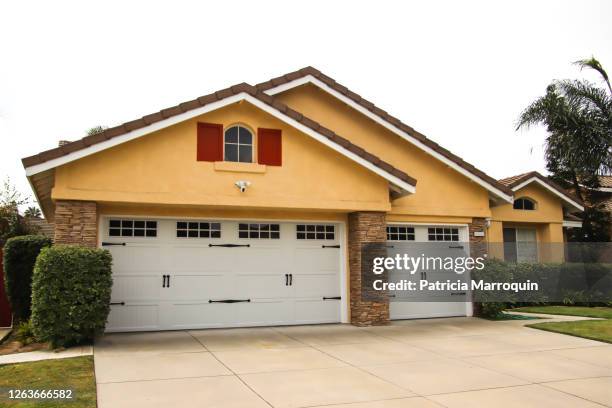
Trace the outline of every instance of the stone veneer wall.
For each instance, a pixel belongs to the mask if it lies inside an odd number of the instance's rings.
[[[58,200],[55,204],[55,225],[54,244],[61,244],[79,245],[93,248],[97,247],[97,231],[98,227],[97,212],[97,205],[95,202],[79,201],[66,201]]]
[[[348,221],[349,271],[350,269],[350,305],[351,323],[358,326],[382,325],[389,323],[389,303],[388,299],[377,301],[363,301],[361,296],[362,292],[362,284],[361,265],[363,244],[375,242],[382,243],[386,243],[386,214],[383,212],[355,212],[349,214]]]
[[[485,256],[488,252],[488,243],[486,237],[487,227],[485,218],[473,218],[468,227],[469,231],[469,236],[471,257],[481,257]],[[481,304],[477,302],[473,302],[473,315],[477,316],[481,315]],[[485,236],[480,237],[478,236],[474,236],[474,232],[481,231],[485,233]]]

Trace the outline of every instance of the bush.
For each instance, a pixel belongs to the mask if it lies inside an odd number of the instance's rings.
[[[35,235],[28,235],[11,238],[7,241],[3,251],[4,255],[5,286],[15,321],[20,322],[26,321],[30,318],[31,312],[32,275],[35,262],[42,248],[47,247],[51,245],[51,240],[47,237]]]
[[[102,333],[106,324],[110,306],[111,288],[112,284],[111,269],[112,258],[109,252],[105,250],[71,246],[53,246],[42,250],[35,264],[32,286],[32,322],[35,336],[42,341],[50,342],[52,347],[63,347],[91,340],[97,335]]]
[[[15,338],[19,341],[24,345],[29,345],[29,344],[37,342],[37,338],[34,334],[31,322],[30,320],[19,323],[15,331]]]

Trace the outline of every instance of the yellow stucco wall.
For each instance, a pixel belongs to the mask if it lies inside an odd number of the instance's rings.
[[[387,181],[374,173],[246,102],[241,102],[172,126],[57,168],[53,199],[91,200],[100,202],[206,206],[270,209],[304,209],[326,211],[344,211],[367,210],[386,211],[390,209]],[[283,166],[236,165],[230,167],[208,162],[196,162],[197,121],[225,124],[245,123],[254,130],[260,127],[281,129],[283,133]],[[240,193],[234,184],[237,180],[249,180],[252,184],[245,193]]]
[[[455,217],[490,217],[488,191],[408,142],[313,85],[304,85],[276,95],[275,96],[298,111],[329,128],[417,179],[417,190],[416,194],[395,200],[390,215],[396,216],[398,222],[405,215],[405,221],[411,221],[412,216]]]

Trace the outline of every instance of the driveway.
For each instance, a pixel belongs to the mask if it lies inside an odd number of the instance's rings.
[[[99,408],[178,407],[221,407],[225,408],[292,407],[358,408],[453,407],[593,407],[612,406],[612,345],[523,327],[524,321],[506,321],[494,322],[473,318],[449,318],[393,322],[391,326],[363,328],[346,325],[329,325],[161,332],[105,335],[96,343],[94,351]]]

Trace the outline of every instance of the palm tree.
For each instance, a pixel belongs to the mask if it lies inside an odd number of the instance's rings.
[[[41,216],[41,210],[37,207],[35,207],[31,206],[26,209],[24,213],[25,217],[34,218],[40,218]]]
[[[574,62],[581,69],[589,68],[598,72],[607,87],[601,87],[586,80],[555,80],[547,87],[545,95],[537,99],[522,112],[517,123],[517,130],[535,125],[544,125],[549,133],[545,141],[545,156],[547,168],[553,179],[563,185],[571,187],[582,200],[588,203],[588,191],[582,187],[593,189],[599,187],[599,175],[612,173],[612,89],[607,73],[599,62],[594,57]],[[595,226],[587,224],[596,219],[601,220],[601,214],[594,214],[599,210],[591,207],[583,214],[585,225],[583,229],[592,233]]]

